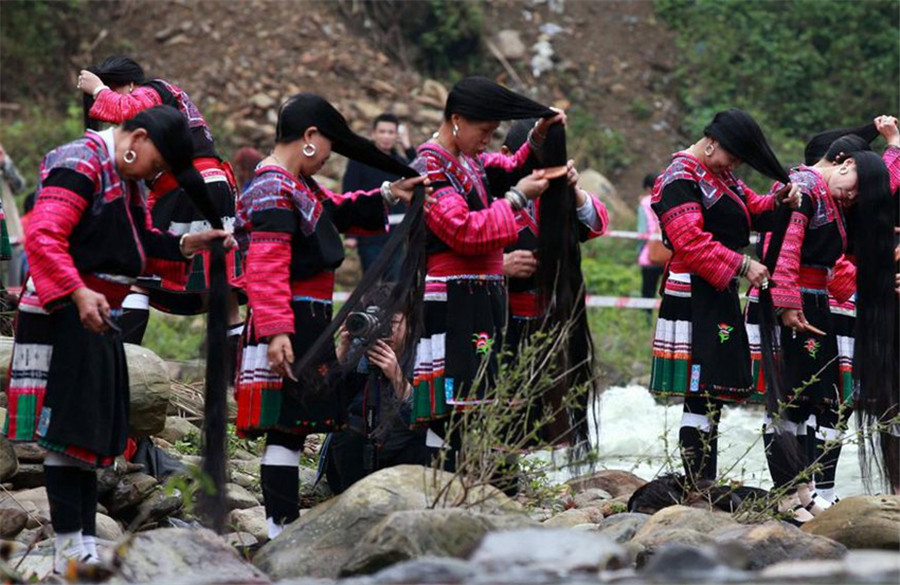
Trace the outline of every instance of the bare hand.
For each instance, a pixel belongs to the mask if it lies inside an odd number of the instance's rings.
[[[358,245],[358,241],[356,238],[348,237],[344,239],[344,244],[347,249],[357,249]]]
[[[566,115],[563,111],[556,108],[550,108],[557,112],[554,116],[547,118],[540,118],[533,129],[533,137],[539,144],[546,138],[549,127],[556,123],[566,124],[567,119]]]
[[[769,272],[766,266],[759,262],[751,259],[750,262],[749,267],[745,276],[750,283],[755,286],[760,288],[764,288],[768,287],[769,281]]]
[[[345,326],[346,325],[342,325],[339,330],[339,341],[336,350],[336,356],[339,362],[343,361],[350,349],[351,342],[350,335]]]
[[[788,309],[783,312],[781,318],[783,325],[790,328],[795,332],[803,332],[807,331],[815,334],[824,336],[826,333],[810,324],[806,319],[801,309]]]
[[[267,356],[271,371],[297,382],[291,367],[294,361],[294,355],[291,340],[288,334],[282,333],[271,337],[268,342],[268,347]]]
[[[408,204],[411,202],[414,192],[414,187],[419,184],[424,184],[427,188],[430,184],[430,181],[424,176],[417,176],[396,181],[390,184],[391,192],[393,196]]]
[[[184,238],[182,253],[189,257],[200,251],[209,250],[213,242],[217,240],[223,240],[223,246],[226,251],[236,247],[236,242],[233,236],[225,230],[208,230],[203,232],[193,233]]]
[[[379,339],[375,343],[366,354],[370,363],[378,367],[395,388],[402,389],[405,387],[406,380],[400,367],[395,353],[392,347],[383,340]]]
[[[898,121],[896,117],[885,115],[875,117],[874,122],[876,128],[888,144],[896,146],[900,146],[900,129],[898,129]]]
[[[545,191],[549,185],[549,181],[544,176],[544,170],[535,170],[529,175],[520,179],[516,186],[529,200],[533,200],[540,196]]]
[[[515,278],[526,278],[531,276],[535,273],[538,266],[538,261],[535,255],[532,251],[524,250],[516,250],[504,254],[503,261],[503,271],[504,275]]]
[[[802,201],[802,194],[799,185],[789,183],[785,185],[775,194],[776,200],[779,205],[787,205],[792,209],[798,209]]]
[[[93,95],[94,90],[104,84],[100,78],[95,74],[87,70],[81,70],[79,74],[77,85],[86,95]]]
[[[86,287],[80,287],[71,293],[71,298],[78,310],[80,320],[83,326],[90,331],[96,333],[101,333],[109,329],[106,323],[109,319],[110,313],[110,308],[107,300],[105,296]]]

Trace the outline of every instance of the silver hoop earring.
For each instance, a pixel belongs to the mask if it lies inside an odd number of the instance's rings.
[[[712,156],[712,155],[715,151],[715,146],[712,144],[708,144],[706,148],[704,149],[704,153],[707,157]]]
[[[316,154],[317,150],[316,146],[311,143],[305,143],[302,149],[302,153],[307,157],[312,157]]]
[[[136,160],[137,156],[136,152],[130,149],[126,150],[123,156],[124,163],[131,164]]]
[[[452,134],[455,139],[456,137],[457,139],[459,130],[457,125],[455,124],[453,124]]]

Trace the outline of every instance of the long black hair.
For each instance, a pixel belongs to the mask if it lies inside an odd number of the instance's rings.
[[[900,381],[898,358],[898,297],[894,290],[897,265],[894,259],[894,229],[897,224],[896,202],[890,191],[889,175],[881,158],[873,152],[857,152],[851,157],[855,160],[858,179],[858,196],[854,218],[863,225],[855,226],[853,243],[857,267],[857,314],[855,332],[853,379],[858,384],[857,417],[859,429],[868,429],[867,438],[859,450],[864,480],[869,481],[870,461],[884,472],[883,477],[893,490],[900,489],[900,437],[890,431],[891,424],[897,424]]]
[[[210,285],[207,325],[206,393],[204,407],[203,471],[212,482],[214,491],[202,493],[201,507],[216,531],[220,534],[224,529],[226,506],[225,498],[227,403],[226,344],[228,284],[225,273],[225,252],[221,241],[214,241],[211,246],[209,275]],[[214,206],[202,177],[193,165],[194,149],[186,118],[172,106],[162,105],[142,111],[122,124],[123,130],[146,128],[149,137],[168,165],[177,182],[213,229],[223,229],[222,221]]]

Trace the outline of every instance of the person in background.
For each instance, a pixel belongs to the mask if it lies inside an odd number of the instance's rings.
[[[415,155],[415,150],[410,148],[408,135],[404,130],[402,134],[398,117],[390,113],[383,113],[375,118],[372,127],[372,141],[379,150],[403,164],[407,164]],[[397,180],[399,176],[367,165],[352,159],[348,161],[342,183],[342,191],[370,190]],[[367,271],[375,262],[389,236],[388,234],[358,236],[347,240],[348,247],[356,247],[361,261],[363,272]],[[391,225],[397,225],[401,220],[407,208],[405,202],[399,201],[389,209],[389,220]],[[403,260],[403,254],[398,254],[393,260],[391,266],[386,274],[387,280],[395,280]],[[398,152],[398,143],[402,146],[403,152]]]
[[[242,193],[252,180],[256,166],[263,160],[264,155],[254,148],[250,147],[242,147],[235,152],[232,162],[234,169],[237,187]]]
[[[25,181],[15,166],[12,158],[6,152],[1,143],[0,146],[0,173],[2,173],[3,180],[7,183],[13,195],[18,193],[25,187]]]
[[[658,290],[658,282],[663,273],[665,262],[655,257],[651,258],[651,245],[655,238],[659,238],[661,234],[658,217],[651,207],[651,201],[652,195],[648,192],[652,189],[658,175],[650,172],[644,177],[642,186],[646,194],[641,197],[637,211],[637,232],[649,238],[642,241],[640,248],[638,259],[642,277],[641,296],[645,298],[656,298]],[[653,311],[647,310],[648,317]],[[658,241],[660,246],[662,241]]]

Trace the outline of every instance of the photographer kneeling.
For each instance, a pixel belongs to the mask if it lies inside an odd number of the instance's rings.
[[[346,396],[352,396],[348,409],[348,428],[330,434],[322,450],[324,459],[320,467],[324,469],[329,486],[335,494],[341,493],[355,482],[376,470],[403,464],[429,464],[429,455],[425,443],[425,431],[410,429],[412,387],[410,383],[411,361],[403,368],[398,357],[403,355],[407,328],[403,314],[394,314],[390,323],[381,323],[383,316],[379,308],[373,305],[362,311],[350,313],[340,332],[340,342],[336,352],[339,360],[344,361],[352,351],[366,351],[355,371],[345,378]],[[366,328],[384,327],[386,334],[367,349],[359,346],[361,338],[367,337]]]

